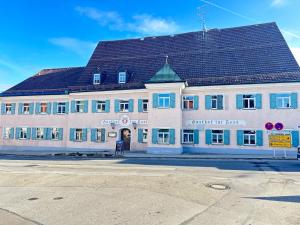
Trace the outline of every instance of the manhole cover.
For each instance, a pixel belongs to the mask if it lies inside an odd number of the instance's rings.
[[[227,185],[223,184],[208,184],[207,187],[217,190],[226,190],[231,188]]]
[[[30,201],[38,200],[38,198],[34,197],[32,198],[27,199]]]
[[[62,197],[57,197],[53,198],[53,200],[62,200],[64,198]]]

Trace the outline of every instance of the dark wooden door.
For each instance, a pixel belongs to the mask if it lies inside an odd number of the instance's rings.
[[[131,131],[128,129],[123,129],[121,132],[121,138],[124,142],[124,150],[125,150],[129,151],[130,149],[131,135]]]

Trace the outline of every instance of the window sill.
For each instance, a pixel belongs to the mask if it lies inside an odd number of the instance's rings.
[[[256,108],[242,108],[242,110],[259,110]]]

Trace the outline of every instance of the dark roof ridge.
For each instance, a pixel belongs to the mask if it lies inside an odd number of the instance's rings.
[[[84,68],[84,66],[79,67],[79,66],[77,67],[70,67],[54,68],[46,68],[41,70],[37,73],[32,76],[39,76],[51,74],[55,73],[69,70],[76,69]]]

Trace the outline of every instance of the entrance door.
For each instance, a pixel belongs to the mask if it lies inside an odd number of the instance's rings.
[[[125,128],[121,130],[121,140],[125,141],[124,142],[124,150],[125,150],[129,151],[130,149],[131,135],[131,131],[129,129]]]

